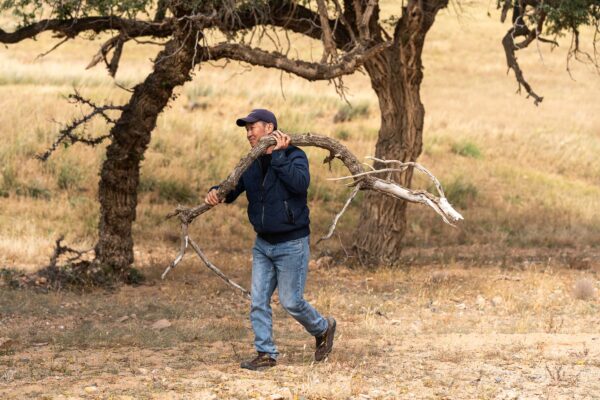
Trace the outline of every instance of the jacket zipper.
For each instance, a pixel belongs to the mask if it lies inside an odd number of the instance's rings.
[[[264,230],[264,217],[265,207],[264,202],[265,188],[265,182],[270,168],[267,168],[267,172],[266,170],[265,175],[263,178],[262,185],[262,192],[261,196],[262,208],[261,220],[261,224]]]
[[[288,203],[285,199],[284,201],[284,205],[286,213],[286,216],[291,224],[294,224],[294,218],[293,213],[291,213],[289,208]]]

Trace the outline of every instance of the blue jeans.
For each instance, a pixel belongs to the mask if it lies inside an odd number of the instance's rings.
[[[270,244],[257,236],[253,249],[253,255],[250,320],[255,334],[255,347],[258,352],[269,353],[271,357],[277,358],[278,353],[272,337],[272,311],[270,303],[272,295],[277,286],[279,290],[279,299],[283,308],[303,326],[313,336],[319,335],[325,332],[328,323],[303,297],[310,253],[309,244],[309,236],[276,244]]]

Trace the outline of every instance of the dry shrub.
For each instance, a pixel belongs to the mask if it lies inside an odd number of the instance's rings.
[[[594,284],[592,280],[588,278],[581,278],[576,281],[573,291],[573,294],[576,299],[585,300],[592,299],[595,295],[595,289]]]

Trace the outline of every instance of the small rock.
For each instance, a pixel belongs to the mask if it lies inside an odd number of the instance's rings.
[[[309,269],[313,269],[318,267],[317,262],[314,260],[310,260],[309,263]]]
[[[148,370],[145,368],[138,368],[138,372],[143,375],[144,375],[148,374]]]
[[[466,305],[463,303],[459,303],[461,304],[457,304],[456,307],[461,310],[462,310],[466,309]]]
[[[163,319],[156,321],[151,327],[156,330],[161,330],[170,327],[172,324],[166,319]]]
[[[128,315],[124,315],[126,316],[122,316],[115,321],[120,323],[124,322],[130,318]]]
[[[485,306],[485,302],[486,302],[484,297],[480,295],[478,295],[476,300],[476,304],[479,308],[483,308]]]
[[[422,330],[422,326],[421,322],[417,321],[414,321],[410,326],[410,327],[415,334],[420,334]]]
[[[502,305],[503,301],[502,297],[500,296],[496,296],[491,299],[492,304],[496,307]]]
[[[284,396],[280,394],[272,394],[270,397],[271,400],[283,400],[284,398]]]
[[[520,398],[520,394],[516,391],[513,389],[507,389],[509,390],[505,390],[496,396],[496,399],[507,400],[516,400]]]
[[[84,388],[84,391],[87,393],[94,393],[98,391],[98,387],[94,385],[90,386],[88,386]]]

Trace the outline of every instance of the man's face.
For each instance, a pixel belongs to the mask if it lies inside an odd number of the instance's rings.
[[[273,124],[260,121],[253,123],[247,123],[246,126],[247,138],[251,146],[251,147],[255,147],[261,138],[268,135],[273,132]]]

